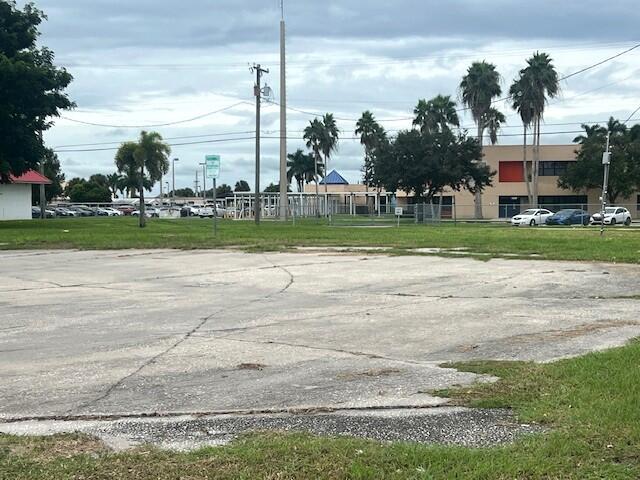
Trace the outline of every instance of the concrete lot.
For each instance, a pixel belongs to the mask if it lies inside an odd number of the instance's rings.
[[[477,358],[549,360],[621,344],[640,333],[640,266],[509,260],[479,261],[467,258],[395,257],[329,253],[248,254],[231,251],[137,251],[81,252],[0,252],[0,418],[111,416],[137,414],[242,413],[250,410],[271,413],[308,410],[424,407],[444,403],[427,393],[431,390],[478,380],[476,376],[438,367],[443,362]]]

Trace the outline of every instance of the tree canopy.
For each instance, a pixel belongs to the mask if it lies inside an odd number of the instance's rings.
[[[75,178],[69,181],[66,187],[65,192],[72,202],[77,203],[111,203],[111,192],[107,186],[94,178],[95,177],[99,177],[101,175],[94,175],[88,180],[81,178]]]
[[[247,181],[243,180],[238,180],[240,181],[236,182],[234,191],[237,192],[249,192],[252,190],[251,189]]]
[[[45,197],[47,202],[49,202],[54,198],[60,196],[63,192],[62,184],[65,180],[65,176],[62,172],[60,162],[58,157],[52,149],[45,149],[44,175],[52,182],[50,185],[45,185]],[[39,185],[32,185],[32,198],[35,205],[40,204],[40,190]]]
[[[640,188],[640,125],[629,128],[612,117],[606,126],[594,125],[596,126],[583,125],[586,134],[578,136],[575,140],[580,146],[577,152],[577,161],[570,164],[565,174],[559,178],[558,185],[562,188],[575,190],[592,189],[600,189],[603,184],[603,173],[602,156],[606,148],[607,133],[610,133],[611,151],[611,161],[608,193],[610,201],[614,203],[621,197],[628,197]]]
[[[40,134],[52,125],[50,118],[58,116],[60,111],[74,106],[64,91],[72,80],[72,76],[63,68],[54,67],[54,53],[45,47],[38,48],[36,42],[39,35],[38,27],[45,18],[44,13],[28,2],[21,11],[13,0],[1,0],[0,5],[0,93],[0,174],[0,183],[9,181],[9,174],[20,175],[30,169],[36,169],[40,161],[48,156]]]

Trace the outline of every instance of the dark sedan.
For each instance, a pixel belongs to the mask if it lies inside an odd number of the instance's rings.
[[[545,223],[548,225],[588,225],[590,220],[590,214],[584,210],[578,209],[565,209],[556,213],[547,219]]]

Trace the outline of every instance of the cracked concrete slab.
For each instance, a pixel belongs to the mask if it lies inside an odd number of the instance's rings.
[[[546,361],[621,344],[640,333],[638,266],[515,260],[479,261],[467,258],[412,257],[328,252],[249,254],[231,251],[153,251],[0,252],[0,287],[3,316],[0,322],[0,419],[102,415],[272,410],[419,407],[439,405],[444,401],[421,392],[488,379],[439,367],[442,362],[479,358]]]

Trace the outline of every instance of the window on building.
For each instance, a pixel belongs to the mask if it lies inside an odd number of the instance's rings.
[[[554,211],[565,209],[587,209],[588,201],[588,197],[585,195],[560,195],[556,196],[539,196],[539,203],[541,207]]]
[[[566,173],[568,165],[573,162],[567,161],[540,161],[539,176],[560,176]]]
[[[499,164],[499,182],[503,183],[514,182],[524,182],[524,173],[523,162],[519,161],[500,161]]]

